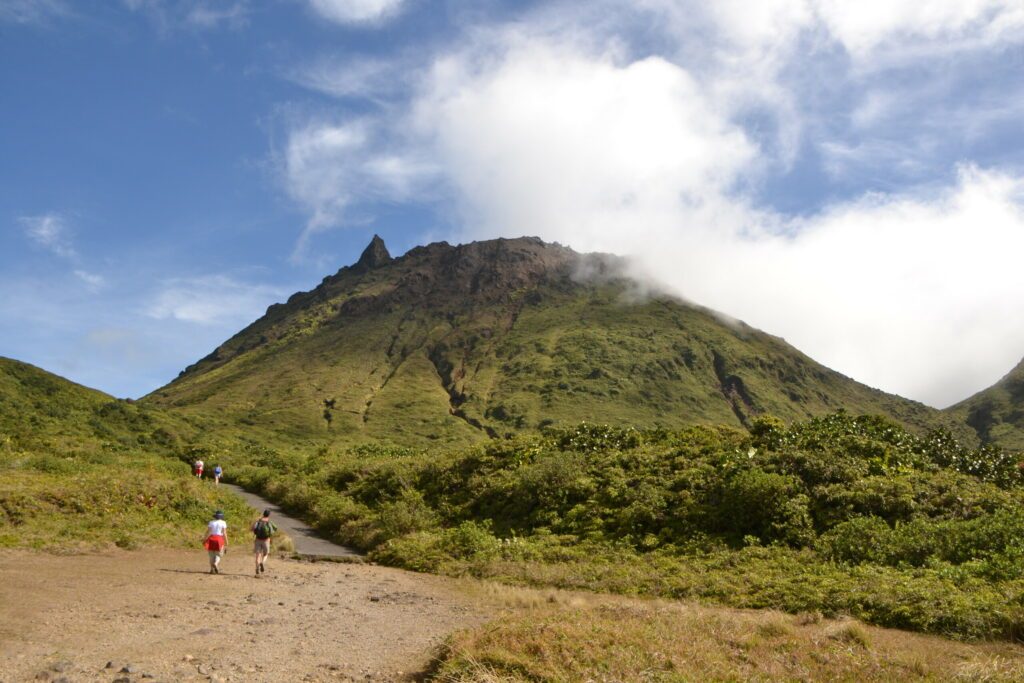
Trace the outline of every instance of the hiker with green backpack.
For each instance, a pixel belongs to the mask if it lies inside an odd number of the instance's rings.
[[[270,540],[273,534],[277,531],[276,527],[269,519],[271,512],[270,508],[263,511],[262,517],[253,524],[252,529],[254,536],[254,549],[256,566],[255,571],[256,576],[259,577],[261,573],[265,573],[265,562],[268,558],[270,553]]]

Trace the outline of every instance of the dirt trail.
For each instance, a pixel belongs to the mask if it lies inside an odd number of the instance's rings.
[[[455,629],[480,624],[486,615],[450,580],[369,565],[272,559],[260,579],[252,576],[252,555],[238,545],[223,560],[221,576],[208,575],[205,551],[114,551],[100,554],[63,556],[8,549],[0,553],[0,682],[40,680],[95,681],[286,681],[405,680],[428,664],[431,650]]]
[[[275,524],[291,538],[294,544],[296,553],[304,556],[326,558],[349,558],[354,559],[362,557],[356,550],[333,543],[320,537],[314,530],[304,523],[287,515],[276,505],[257,495],[244,490],[240,487],[226,483],[221,485],[237,494],[244,499],[246,503],[258,511],[269,509],[273,512],[271,518]]]

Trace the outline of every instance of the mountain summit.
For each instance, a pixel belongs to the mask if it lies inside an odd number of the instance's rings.
[[[359,272],[363,272],[377,268],[390,263],[393,259],[388,251],[384,242],[376,233],[369,244],[363,252],[356,264],[354,264],[353,269]]]
[[[342,268],[311,291],[294,294],[145,400],[189,411],[214,412],[242,428],[322,441],[465,442],[582,421],[641,426],[677,426],[695,423],[745,424],[761,413],[794,420],[839,409],[888,415],[917,428],[932,427],[947,418],[926,406],[866,387],[820,365],[780,339],[666,295],[639,297],[637,284],[622,275],[616,257],[578,252],[531,237],[491,240],[455,246],[442,242],[418,247],[393,260],[377,236],[354,266]]]

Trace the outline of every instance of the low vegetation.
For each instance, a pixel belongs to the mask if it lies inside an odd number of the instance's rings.
[[[773,611],[744,611],[641,600],[595,601],[563,600],[552,594],[552,603],[512,611],[508,616],[475,629],[457,633],[446,643],[430,680],[446,683],[510,683],[524,681],[765,681],[794,680],[870,681],[1018,681],[1024,678],[1024,664],[1018,648],[1005,644],[955,644],[943,639],[868,626],[849,619],[829,620],[812,613],[789,615]]]
[[[229,521],[247,522],[252,513],[237,497],[215,490],[212,484],[188,478],[188,470],[179,463],[147,453],[122,454],[100,450],[68,454],[35,454],[22,451],[0,451],[0,547],[26,547],[67,550],[101,548],[112,544],[128,549],[158,544],[179,547],[196,547],[214,510],[223,508]]]
[[[247,520],[251,512],[238,498],[188,476],[189,467],[172,456],[180,447],[180,435],[196,433],[194,426],[138,404],[118,400],[21,363],[0,359],[0,547],[29,547],[56,550],[92,549],[112,545],[128,548],[157,544],[195,548],[214,509],[224,509],[229,520]]]
[[[721,427],[642,431],[587,425],[445,453],[369,446],[311,453],[283,453],[257,447],[213,456],[232,460],[229,470],[241,485],[260,491],[306,517],[334,539],[369,551],[374,560],[409,569],[492,578],[514,583],[699,600],[732,606],[854,616],[876,624],[964,638],[1019,638],[1024,632],[1024,500],[1017,457],[995,448],[967,449],[942,432],[917,437],[885,419],[836,414],[787,427],[770,418],[758,418],[750,432]]]

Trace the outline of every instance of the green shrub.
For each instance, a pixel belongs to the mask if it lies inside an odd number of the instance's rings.
[[[723,530],[738,537],[753,535],[766,542],[780,542],[799,547],[808,544],[813,538],[813,530],[808,507],[809,498],[803,491],[803,484],[797,477],[766,472],[756,468],[739,472],[723,484],[720,494],[720,503],[716,512],[717,522]]]
[[[424,501],[422,493],[409,488],[399,499],[381,505],[377,513],[380,528],[384,539],[396,538],[411,533],[432,529],[438,526],[438,516]]]

